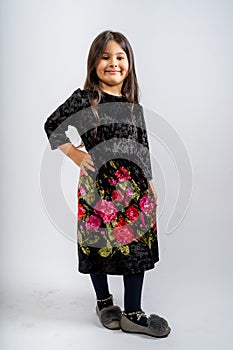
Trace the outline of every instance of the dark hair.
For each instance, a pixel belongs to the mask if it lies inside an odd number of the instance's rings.
[[[125,36],[121,33],[107,30],[98,35],[94,40],[91,45],[88,56],[87,65],[87,75],[86,80],[84,86],[84,90],[90,89],[98,92],[98,99],[100,99],[100,94],[99,81],[98,77],[96,73],[96,67],[102,53],[105,49],[109,41],[112,40],[116,41],[121,47],[126,54],[129,62],[128,74],[123,83],[121,92],[125,97],[129,103],[138,103],[138,86],[135,68],[134,57],[133,51],[129,42]]]
[[[126,53],[129,65],[128,70],[128,74],[123,83],[121,91],[122,94],[131,105],[131,115],[133,110],[133,103],[139,103],[139,88],[135,68],[134,56],[132,48],[128,40],[122,33],[107,30],[100,33],[94,40],[91,45],[88,56],[87,63],[87,74],[84,86],[84,90],[87,90],[89,93],[89,101],[94,114],[98,121],[99,117],[96,109],[96,105],[100,102],[101,96],[101,91],[99,85],[99,79],[96,73],[96,67],[98,63],[102,53],[103,53],[109,41],[112,40],[116,41],[121,47],[125,53]],[[78,146],[78,148],[84,145],[83,142]],[[97,132],[97,126],[96,129]]]

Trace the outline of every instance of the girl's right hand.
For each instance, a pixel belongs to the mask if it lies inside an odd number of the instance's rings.
[[[84,156],[83,154],[82,159],[80,165],[80,169],[83,171],[84,175],[88,176],[88,173],[87,173],[86,169],[90,169],[91,171],[95,171],[95,168],[92,166],[94,165],[91,155],[89,153],[79,150],[80,151],[84,153]]]
[[[78,165],[85,175],[88,176],[88,174],[86,170],[89,169],[92,171],[95,171],[95,168],[93,166],[94,164],[92,158],[90,154],[84,151],[80,150],[75,147],[70,143],[66,143],[58,147],[61,151],[65,153],[69,158],[73,160],[76,165]]]

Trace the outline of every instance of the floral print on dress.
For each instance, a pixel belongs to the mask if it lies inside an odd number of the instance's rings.
[[[98,248],[98,254],[103,257],[108,257],[116,248],[121,254],[126,255],[130,254],[130,243],[135,242],[144,241],[150,249],[152,235],[148,233],[150,229],[156,230],[156,200],[152,189],[147,180],[136,164],[131,161],[122,159],[115,159],[107,162],[105,166],[101,167],[95,180],[90,176],[85,176],[82,170],[80,172],[80,179],[78,191],[78,242],[84,254],[89,255],[92,247]]]

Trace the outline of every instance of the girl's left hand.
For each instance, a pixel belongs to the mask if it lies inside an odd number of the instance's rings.
[[[149,182],[150,184],[155,197],[156,203],[157,205],[158,195],[154,187],[152,180],[149,180]]]

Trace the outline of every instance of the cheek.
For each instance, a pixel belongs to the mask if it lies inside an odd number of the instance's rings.
[[[123,69],[127,72],[128,72],[129,66],[128,62],[124,62],[122,66]]]
[[[99,74],[97,73],[102,73],[104,69],[104,64],[101,62],[97,64],[96,69],[96,73]]]

